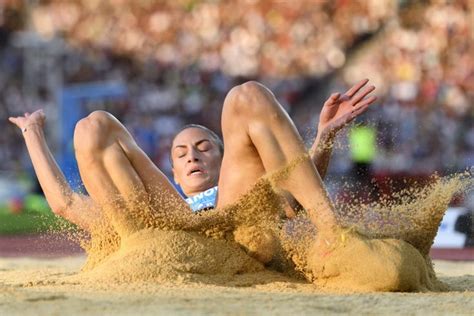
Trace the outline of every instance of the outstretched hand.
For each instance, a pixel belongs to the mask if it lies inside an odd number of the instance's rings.
[[[13,117],[9,117],[9,121],[16,125],[18,127],[22,130],[34,125],[38,125],[39,127],[43,128],[46,117],[42,109],[41,109],[29,114],[31,113],[24,113],[24,116]]]
[[[333,93],[326,101],[321,111],[319,124],[318,127],[318,134],[330,136],[334,136],[337,132],[358,116],[365,112],[372,103],[377,99],[376,96],[370,96],[368,95],[376,89],[373,85],[363,88],[368,83],[369,79],[365,79],[352,86],[342,97],[340,93]]]

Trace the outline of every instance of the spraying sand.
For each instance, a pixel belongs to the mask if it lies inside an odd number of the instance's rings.
[[[274,189],[275,180],[290,172],[296,162],[284,170],[259,180],[253,188],[233,205],[225,208],[192,215],[186,223],[194,223],[180,229],[175,224],[180,221],[170,219],[174,226],[167,228],[162,216],[157,216],[161,221],[122,238],[110,231],[110,227],[96,231],[88,245],[89,260],[80,273],[63,280],[94,287],[98,285],[119,286],[126,284],[173,284],[202,283],[220,285],[253,285],[271,283],[279,280],[288,284],[309,281],[319,291],[341,292],[404,291],[441,291],[449,289],[436,278],[428,252],[445,210],[453,195],[473,184],[469,173],[445,178],[434,178],[430,186],[409,190],[409,198],[402,198],[396,204],[391,200],[372,205],[370,211],[363,211],[364,207],[343,209],[338,212],[339,221],[344,227],[335,245],[325,247],[324,238],[317,233],[305,214],[301,214],[289,230],[288,223],[281,220],[282,209],[281,198]],[[260,261],[269,262],[265,267]]]
[[[405,196],[397,202],[393,199],[380,201],[364,207],[360,205],[347,208],[338,214],[339,222],[348,229],[341,232],[338,243],[330,249],[325,248],[323,241],[316,233],[316,239],[306,235],[301,245],[295,247],[290,244],[296,242],[290,238],[286,247],[297,266],[307,277],[321,289],[346,292],[351,291],[363,292],[380,291],[446,291],[448,286],[438,281],[429,257],[429,251],[445,211],[454,194],[473,186],[470,172],[444,178],[433,177],[431,185],[419,188],[410,188],[405,192],[400,192],[398,196]]]
[[[424,247],[433,240],[423,242],[423,233],[428,240],[438,223],[430,219],[422,220],[424,211],[433,216],[442,216],[451,195],[472,185],[470,176],[459,175],[448,178],[439,178],[428,187],[417,191],[410,201],[404,200],[399,203],[380,204],[369,213],[348,209],[352,216],[343,217],[346,224],[337,246],[328,255],[317,246],[317,233],[304,213],[292,221],[282,222],[276,209],[279,200],[269,181],[263,180],[257,184],[255,189],[232,207],[199,215],[205,225],[194,225],[195,230],[179,230],[160,227],[143,229],[122,240],[107,225],[88,241],[82,240],[89,252],[87,260],[83,256],[51,260],[25,259],[0,259],[0,314],[11,315],[64,314],[179,314],[306,314],[322,313],[327,314],[353,313],[358,314],[392,314],[407,310],[416,315],[470,314],[474,308],[474,267],[472,263],[434,262],[438,278]],[[263,251],[252,242],[258,239],[264,240],[277,255],[266,267],[252,257]],[[408,221],[420,224],[421,231],[410,227],[410,232],[403,241],[403,231],[396,231],[394,221]],[[232,221],[213,221],[221,224],[208,227],[208,217],[221,217],[221,212],[231,215]],[[252,228],[251,216],[257,216],[261,222],[262,234]],[[372,291],[421,291],[438,290],[422,293],[375,293]],[[374,226],[373,219],[381,217],[387,219]],[[403,210],[396,214],[390,210]]]
[[[19,286],[41,286],[47,284],[53,286],[71,285],[84,289],[131,289],[145,291],[161,286],[195,286],[199,284],[211,284],[215,286],[252,286],[263,285],[278,292],[283,289],[296,288],[300,291],[339,292],[355,292],[446,291],[449,287],[437,279],[428,253],[444,213],[454,194],[472,187],[471,172],[444,178],[434,177],[430,185],[420,188],[410,187],[396,195],[368,205],[336,205],[336,216],[342,228],[331,236],[332,242],[328,243],[328,235],[317,231],[305,213],[290,221],[283,219],[283,200],[277,188],[300,163],[308,159],[306,154],[279,170],[262,178],[234,204],[220,209],[197,213],[176,209],[173,202],[158,194],[154,197],[167,205],[166,212],[157,213],[145,205],[137,204],[131,213],[121,214],[122,218],[113,218],[114,226],[109,223],[98,223],[87,240],[81,234],[75,234],[89,255],[80,273],[49,275],[33,274],[30,281]]]

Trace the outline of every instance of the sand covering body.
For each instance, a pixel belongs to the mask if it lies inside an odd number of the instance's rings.
[[[76,282],[91,283],[110,282],[117,283],[140,282],[198,282],[222,284],[229,284],[244,276],[246,284],[268,283],[275,279],[283,280],[290,275],[295,276],[302,275],[322,290],[343,292],[390,291],[411,291],[442,290],[446,287],[437,280],[427,252],[452,195],[472,185],[472,180],[464,175],[447,178],[439,178],[430,186],[416,191],[409,202],[399,204],[371,211],[390,219],[388,229],[381,222],[368,224],[362,213],[358,217],[352,214],[346,222],[339,220],[348,228],[340,237],[339,241],[329,254],[321,251],[317,234],[304,213],[295,222],[302,221],[304,225],[293,225],[293,231],[288,231],[281,219],[281,197],[274,191],[270,181],[262,179],[235,204],[220,210],[214,210],[205,216],[225,213],[230,220],[223,224],[192,231],[157,228],[144,229],[122,240],[112,233],[93,234],[88,250],[90,259],[81,273],[73,277]],[[272,253],[280,272],[270,271],[261,263],[253,258]],[[407,223],[414,226],[409,227],[410,234],[405,234],[403,230]],[[401,223],[399,232],[395,230],[396,222]],[[189,216],[201,216],[196,213]]]
[[[211,226],[196,225],[196,231],[176,230],[163,229],[161,225],[141,230],[123,239],[108,225],[97,227],[92,233],[91,239],[83,243],[88,255],[88,259],[80,274],[73,277],[74,281],[89,283],[108,281],[117,283],[147,281],[162,282],[183,282],[194,281],[223,284],[230,282],[235,275],[248,274],[243,283],[264,283],[270,280],[285,278],[285,276],[266,270],[263,264],[254,258],[257,252],[272,255],[278,247],[277,236],[277,224],[281,215],[280,198],[273,190],[269,181],[262,179],[256,183],[251,192],[243,196],[234,204],[219,210],[215,210],[204,213],[191,213],[194,222],[199,222],[200,217],[205,223],[212,214],[229,219],[225,222],[215,220]]]

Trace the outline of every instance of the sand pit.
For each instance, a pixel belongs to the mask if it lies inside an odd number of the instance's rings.
[[[474,262],[462,262],[435,261],[435,269],[441,280],[451,287],[450,292],[406,293],[375,293],[338,295],[319,293],[312,284],[303,283],[275,281],[266,284],[246,286],[219,286],[199,283],[174,285],[160,285],[147,282],[139,286],[126,286],[109,288],[107,284],[103,284],[103,288],[92,288],[65,282],[53,283],[58,279],[75,274],[85,261],[85,257],[79,256],[45,260],[22,258],[0,259],[0,315],[63,315],[80,314],[95,315],[112,314],[116,315],[133,314],[162,314],[169,313],[181,315],[222,314],[312,314],[316,313],[327,314],[349,313],[356,314],[398,314],[404,311],[412,315],[470,315],[474,307]]]
[[[459,264],[440,272],[442,284],[435,276],[428,252],[442,216],[454,193],[461,191],[472,184],[471,178],[468,174],[438,179],[430,186],[411,193],[412,198],[373,209],[369,215],[380,215],[383,221],[370,219],[370,223],[378,223],[375,228],[366,226],[365,212],[359,214],[348,208],[344,218],[352,219],[331,233],[334,238],[329,244],[326,231],[317,232],[304,226],[310,222],[305,212],[301,213],[302,226],[295,225],[290,229],[281,217],[281,199],[274,187],[275,178],[263,178],[246,194],[233,205],[199,214],[178,213],[179,221],[170,218],[170,213],[149,217],[150,212],[131,213],[129,217],[141,219],[147,225],[135,231],[111,231],[108,224],[93,232],[89,244],[87,265],[83,257],[45,261],[22,259],[7,259],[0,261],[0,285],[3,294],[0,298],[0,310],[8,314],[31,312],[35,314],[73,313],[124,314],[167,312],[187,314],[191,312],[207,314],[213,312],[237,314],[256,313],[335,313],[346,312],[380,314],[400,311],[408,308],[417,312],[429,307],[431,313],[466,313],[473,308],[474,272],[472,263]],[[267,268],[257,260],[270,254],[272,259]],[[376,293],[376,291],[393,292],[426,292],[416,294]]]
[[[377,235],[368,238],[364,218],[359,218],[353,225],[344,225],[331,232],[316,232],[304,211],[299,218],[304,225],[287,230],[288,221],[281,219],[281,198],[274,189],[274,182],[265,178],[260,179],[252,189],[231,206],[198,214],[178,213],[181,221],[174,221],[172,216],[147,217],[145,222],[151,223],[148,227],[132,231],[116,231],[106,222],[93,231],[90,239],[82,240],[88,254],[87,263],[73,275],[28,280],[32,286],[47,284],[55,285],[74,284],[86,289],[97,290],[131,287],[147,292],[150,286],[210,284],[217,286],[256,286],[278,282],[286,285],[305,284],[304,288],[333,293],[443,291],[448,288],[437,279],[427,253],[443,214],[453,194],[465,188],[471,181],[461,175],[453,177],[440,178],[430,186],[422,189],[410,201],[404,200],[402,209],[395,204],[397,213],[390,209],[372,210],[372,214],[381,214],[388,220],[390,229],[411,219],[408,239],[402,236],[406,230],[384,234],[384,221],[377,221],[376,231]],[[166,227],[170,217],[172,222],[185,222],[193,224],[181,227]],[[262,258],[269,258],[267,268],[260,262]],[[151,214],[138,210],[135,217]],[[288,170],[298,165],[297,161],[282,170]],[[85,235],[79,231],[76,237],[80,239]],[[183,221],[183,214],[189,217]]]

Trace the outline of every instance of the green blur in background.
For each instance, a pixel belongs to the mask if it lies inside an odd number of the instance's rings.
[[[30,194],[25,197],[23,201],[16,203],[13,202],[0,204],[0,235],[26,234],[45,233],[59,230],[67,225],[65,221],[52,213],[46,201],[42,195],[34,194]]]

